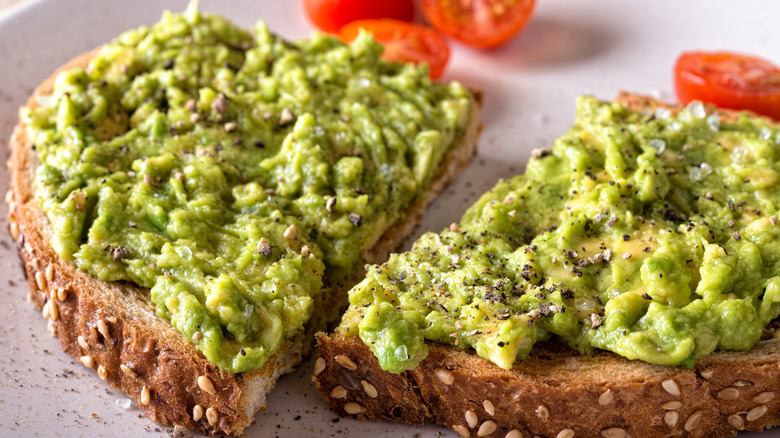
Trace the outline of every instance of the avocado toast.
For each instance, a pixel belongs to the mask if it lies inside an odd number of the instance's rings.
[[[335,335],[319,335],[320,355],[314,370],[317,386],[338,413],[363,419],[445,424],[463,436],[726,436],[741,430],[760,430],[777,424],[778,356],[773,321],[780,310],[775,295],[776,171],[774,155],[778,140],[776,123],[747,113],[706,109],[697,103],[683,109],[631,94],[621,94],[614,104],[582,98],[576,125],[549,150],[536,151],[525,175],[501,182],[446,231],[424,235],[410,252],[392,256],[388,263],[370,268],[367,278],[350,292],[351,305]]]
[[[311,349],[312,334],[337,318],[349,286],[359,280],[362,263],[380,261],[412,231],[427,203],[469,161],[477,140],[476,96],[458,84],[439,84],[429,81],[426,69],[378,61],[382,48],[366,35],[350,47],[321,34],[299,43],[284,42],[260,24],[250,34],[219,17],[200,14],[193,5],[183,14],[165,13],[160,23],[122,34],[115,42],[71,61],[40,86],[20,113],[22,119],[11,140],[11,184],[8,196],[10,233],[16,242],[30,283],[31,296],[65,351],[108,383],[136,400],[147,416],[163,424],[179,425],[207,433],[240,434],[252,421],[278,377],[292,369]]]

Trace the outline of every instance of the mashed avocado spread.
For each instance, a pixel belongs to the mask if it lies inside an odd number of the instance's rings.
[[[194,3],[182,14],[165,13],[158,24],[126,32],[97,52],[88,67],[69,70],[57,76],[53,95],[40,97],[39,106],[22,114],[41,164],[36,173],[36,194],[55,231],[51,243],[58,254],[103,281],[130,281],[149,289],[159,315],[167,319],[221,369],[236,373],[260,368],[284,341],[299,333],[322,297],[323,283],[334,284],[362,267],[361,251],[371,247],[426,188],[443,157],[457,141],[471,115],[472,96],[459,83],[439,84],[429,80],[427,68],[381,61],[382,46],[364,34],[349,46],[320,33],[295,44],[276,37],[261,22],[250,32],[237,28],[222,18],[199,13]]]
[[[663,108],[648,116],[592,98],[580,98],[575,126],[548,150],[534,155],[524,174],[498,184],[466,212],[459,225],[438,234],[426,233],[409,252],[393,255],[386,264],[371,267],[365,280],[350,292],[350,307],[338,331],[346,335],[358,335],[373,351],[383,369],[396,372],[412,369],[428,354],[424,339],[468,349],[506,369],[527,356],[536,342],[556,338],[584,355],[600,348],[655,364],[693,366],[694,360],[717,350],[748,350],[760,339],[764,326],[780,314],[780,189],[780,131],[761,120],[744,115],[734,123],[722,122],[696,102],[675,116]]]

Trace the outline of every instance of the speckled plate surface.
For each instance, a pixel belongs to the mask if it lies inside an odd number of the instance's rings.
[[[494,51],[476,52],[453,44],[453,58],[444,79],[456,79],[485,92],[484,127],[476,160],[432,206],[420,230],[438,230],[458,218],[469,204],[498,180],[523,170],[532,148],[545,146],[567,130],[573,118],[575,97],[586,93],[612,99],[620,88],[672,100],[671,69],[676,56],[685,49],[726,49],[756,54],[780,61],[780,41],[777,37],[777,19],[780,15],[780,2],[769,0],[738,3],[731,1],[624,1],[539,0],[535,17],[525,32],[511,43]],[[106,386],[97,376],[60,351],[56,339],[49,336],[44,318],[25,299],[28,290],[10,237],[6,235],[6,205],[0,203],[0,356],[0,436],[92,436],[170,436],[172,429],[151,423],[131,400]],[[0,15],[0,148],[4,162],[7,152],[7,141],[17,120],[17,109],[37,85],[63,62],[106,41],[126,29],[155,22],[163,9],[183,10],[187,1],[136,0],[123,2],[94,0],[42,0],[17,6]],[[373,424],[337,418],[310,383],[311,361],[292,374],[281,379],[269,398],[269,410],[256,416],[256,424],[246,431],[248,436],[446,437],[458,435],[438,426],[418,427],[385,423]],[[259,19],[264,19],[275,32],[292,39],[305,37],[313,30],[302,14],[299,1],[258,0],[200,1],[202,11],[222,13],[246,28]],[[780,430],[739,436],[743,437],[780,438]],[[0,190],[7,190],[8,175],[4,165],[0,173]]]

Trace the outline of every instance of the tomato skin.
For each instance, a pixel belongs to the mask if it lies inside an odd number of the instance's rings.
[[[682,54],[676,61],[674,71],[675,90],[679,101],[684,104],[696,99],[722,107],[741,110],[748,110],[780,120],[780,68],[766,60],[752,56],[726,52],[688,52]]]
[[[421,6],[424,15],[430,24],[450,37],[466,45],[477,48],[491,48],[502,44],[508,41],[521,31],[529,22],[535,6],[535,0],[421,0]]]
[[[371,32],[376,40],[384,45],[384,52],[382,58],[390,61],[419,63],[426,62],[429,67],[429,74],[432,79],[438,78],[442,73],[449,59],[450,53],[449,47],[445,39],[440,33],[433,29],[410,23],[389,19],[381,19],[377,20],[360,20],[348,24],[340,30],[339,36],[342,41],[349,43],[357,37],[361,29]]]
[[[414,14],[414,0],[304,0],[304,5],[308,18],[320,29],[329,33],[336,33],[345,25],[356,20],[388,18],[404,21],[412,21]]]

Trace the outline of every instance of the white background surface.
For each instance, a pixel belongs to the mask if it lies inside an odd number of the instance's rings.
[[[453,56],[444,79],[455,79],[484,92],[483,130],[478,155],[472,164],[432,207],[419,231],[441,229],[459,216],[474,199],[499,179],[521,171],[533,148],[546,146],[572,123],[576,96],[590,93],[609,100],[622,88],[673,101],[671,70],[676,57],[682,50],[735,50],[771,58],[780,64],[780,1],[627,1],[539,0],[534,18],[524,33],[503,48],[481,53],[453,44]],[[133,402],[128,410],[121,407],[124,396],[110,389],[94,374],[61,352],[39,312],[24,300],[27,289],[10,237],[6,235],[6,206],[2,203],[0,241],[0,437],[53,436],[168,436],[172,430],[149,422]],[[0,159],[7,157],[7,141],[17,120],[17,109],[37,85],[63,62],[114,37],[123,30],[157,21],[163,8],[182,10],[187,1],[42,0],[15,6],[0,15]],[[247,430],[248,436],[448,437],[457,435],[442,427],[363,423],[336,417],[310,383],[311,362],[294,374],[281,379],[269,399],[269,410],[258,415],[254,426]],[[302,14],[299,0],[200,1],[202,11],[222,13],[246,28],[259,19],[266,20],[272,30],[290,39],[306,37],[313,29]],[[739,437],[780,438],[780,430],[756,434],[743,434]],[[6,191],[8,178],[4,165],[0,171],[0,190]]]

